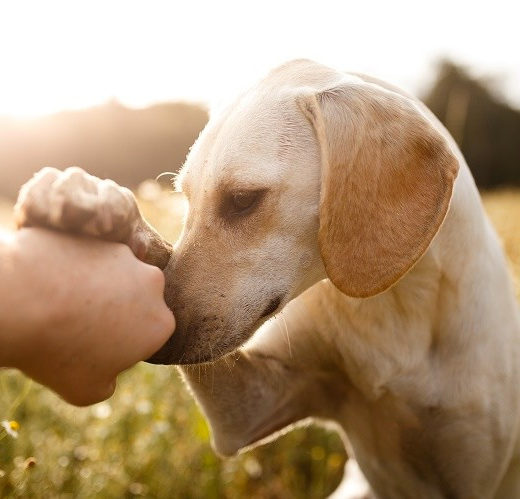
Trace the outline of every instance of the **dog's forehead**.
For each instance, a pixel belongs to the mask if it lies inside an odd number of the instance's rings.
[[[251,95],[241,101],[221,115],[212,118],[192,149],[187,159],[186,164],[180,177],[183,189],[195,190],[195,185],[206,188],[218,188],[227,184],[242,188],[258,185],[268,185],[279,180],[284,172],[283,150],[289,143],[287,127],[291,120],[290,116],[293,112],[285,101],[275,96],[267,96]]]
[[[179,178],[184,190],[207,189],[217,188],[226,183],[246,186],[263,183],[267,185],[280,180],[286,171],[285,167],[291,162],[291,158],[305,150],[302,146],[314,140],[312,129],[295,101],[299,91],[319,91],[346,81],[361,81],[358,76],[344,74],[308,60],[296,60],[276,68],[253,88],[243,94],[221,113],[212,116],[208,124],[191,150],[182,173]]]

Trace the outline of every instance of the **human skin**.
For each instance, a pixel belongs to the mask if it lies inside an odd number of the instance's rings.
[[[98,402],[111,396],[115,389],[117,375],[141,360],[148,358],[163,345],[175,329],[175,319],[163,300],[164,278],[160,269],[140,262],[125,245],[63,234],[42,229],[30,228],[0,235],[0,366],[16,368],[55,391],[69,403],[82,406]]]

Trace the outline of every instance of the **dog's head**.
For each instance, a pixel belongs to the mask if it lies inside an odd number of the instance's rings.
[[[363,298],[382,292],[402,277],[426,250],[446,215],[459,164],[446,142],[413,100],[357,77],[340,73],[309,61],[294,61],[277,69],[218,116],[213,117],[193,147],[177,182],[190,203],[184,231],[165,272],[167,277],[166,299],[176,315],[177,329],[171,339],[150,361],[160,363],[197,363],[213,360],[241,346],[259,326],[305,289],[326,276],[346,295]]]

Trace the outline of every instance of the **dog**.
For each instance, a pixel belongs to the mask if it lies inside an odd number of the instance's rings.
[[[350,458],[336,497],[421,498],[520,498],[520,356],[520,316],[503,251],[485,213],[468,167],[451,136],[424,105],[398,88],[365,75],[344,73],[308,60],[295,60],[277,68],[229,106],[212,117],[191,150],[175,184],[190,201],[183,232],[173,248],[142,219],[131,191],[73,168],[64,172],[45,168],[23,187],[15,210],[19,227],[39,225],[127,243],[139,258],[164,270],[166,280],[165,298],[176,318],[177,330],[150,362],[181,365],[183,375],[209,422],[214,449],[225,457],[271,439],[302,421],[331,421],[342,435]],[[202,371],[193,364],[207,363]]]

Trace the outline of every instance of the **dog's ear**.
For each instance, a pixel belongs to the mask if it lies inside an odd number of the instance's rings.
[[[347,83],[321,92],[305,92],[298,97],[298,104],[312,125],[321,147],[322,169],[319,240],[321,254],[328,277],[344,293],[353,297],[369,297],[387,289],[404,275],[425,252],[439,228],[447,212],[458,167],[458,162],[445,140],[411,99],[368,83]]]

